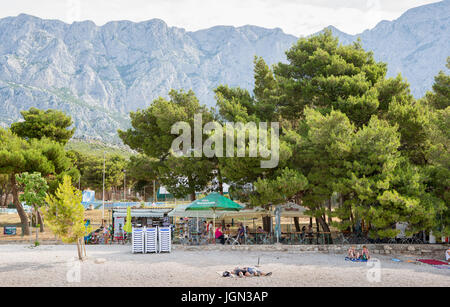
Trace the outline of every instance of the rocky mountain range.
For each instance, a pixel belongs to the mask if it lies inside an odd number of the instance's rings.
[[[76,138],[95,138],[114,143],[119,142],[116,131],[129,125],[128,112],[147,107],[152,100],[160,96],[166,97],[170,89],[193,89],[202,103],[212,106],[215,102],[212,90],[219,84],[242,87],[251,90],[253,86],[253,59],[255,55],[262,56],[270,65],[286,59],[284,53],[299,38],[284,33],[281,29],[269,29],[253,26],[234,27],[228,26],[218,26],[203,30],[191,32],[175,27],[169,27],[164,21],[157,19],[136,23],[128,21],[112,21],[100,27],[89,21],[67,24],[57,20],[46,20],[23,14],[18,16],[0,19],[0,125],[6,127],[21,118],[20,111],[31,107],[60,109],[71,115],[77,128]],[[393,21],[382,21],[375,28],[356,35],[349,35],[331,27],[332,31],[343,43],[348,44],[360,37],[364,48],[373,51],[376,59],[388,63],[389,77],[401,72],[410,82],[414,96],[421,97],[431,86],[435,75],[445,67],[446,57],[450,55],[450,1],[445,1],[412,9]]]

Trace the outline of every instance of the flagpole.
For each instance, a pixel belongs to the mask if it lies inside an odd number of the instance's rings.
[[[214,245],[216,241],[215,238],[215,230],[216,232],[215,223],[215,207],[213,210],[213,231]]]

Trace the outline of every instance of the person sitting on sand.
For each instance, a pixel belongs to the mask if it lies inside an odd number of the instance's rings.
[[[446,252],[446,261],[449,262],[450,262],[450,247],[449,247]]]
[[[369,260],[370,259],[370,255],[368,250],[366,246],[363,246],[363,248],[360,257],[359,255],[359,259],[365,260]]]
[[[355,259],[357,258],[357,254],[359,255],[356,251],[355,246],[353,246],[349,248],[347,255],[347,257],[351,259]]]

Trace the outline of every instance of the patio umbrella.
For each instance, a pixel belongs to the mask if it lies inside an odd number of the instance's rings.
[[[127,213],[126,222],[123,229],[125,231],[128,233],[130,233],[132,232],[131,215],[131,207],[127,207]]]
[[[187,206],[185,210],[189,211],[190,210],[199,210],[197,211],[212,210],[213,212],[213,226],[215,230],[215,211],[240,211],[244,207],[218,193],[212,193],[207,196],[203,198],[196,200]]]

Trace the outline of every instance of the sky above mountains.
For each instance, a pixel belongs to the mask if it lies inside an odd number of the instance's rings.
[[[14,16],[24,13],[47,19],[57,19],[70,23],[76,21],[93,20],[98,26],[113,20],[129,20],[137,22],[157,18],[164,20],[168,25],[184,28],[189,31],[193,31],[219,25],[227,25],[240,26],[249,24],[269,28],[280,28],[286,33],[298,36],[308,35],[321,30],[328,25],[332,25],[349,34],[356,34],[373,27],[382,20],[392,20],[397,18],[408,9],[419,6],[440,1],[431,0],[281,0],[93,0],[16,0],[12,1],[0,1],[0,17]]]

